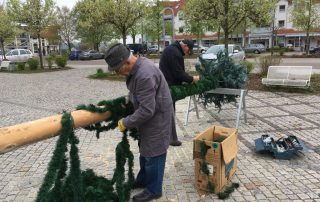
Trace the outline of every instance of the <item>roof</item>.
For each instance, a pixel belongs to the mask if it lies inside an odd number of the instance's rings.
[[[174,15],[175,16],[177,16],[177,13],[181,10],[182,10],[185,5],[186,5],[186,1],[185,0],[182,0],[178,1],[161,1],[162,6],[167,7],[169,7],[173,9]],[[172,13],[168,13],[166,14],[170,14]]]

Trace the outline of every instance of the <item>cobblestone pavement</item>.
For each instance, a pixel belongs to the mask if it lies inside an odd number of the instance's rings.
[[[246,124],[242,119],[239,131],[238,169],[232,181],[240,183],[240,187],[232,193],[228,201],[320,201],[320,95],[310,95],[277,93],[250,91],[246,99],[248,120]],[[37,119],[55,114],[64,110],[72,110],[79,104],[95,104],[100,100],[116,98],[127,93],[125,82],[90,80],[85,78],[96,71],[96,67],[82,67],[69,70],[49,73],[27,74],[0,73],[0,127],[8,126]],[[220,114],[213,105],[206,108],[200,106],[200,119],[197,119],[194,112],[190,113],[188,126],[184,126],[184,117],[187,105],[187,99],[177,102],[177,128],[180,140],[184,143],[181,147],[169,147],[163,189],[163,197],[157,201],[218,201],[216,194],[199,194],[194,185],[194,165],[192,157],[193,137],[213,124],[228,127],[235,127],[236,108],[230,104],[224,105]],[[34,201],[53,151],[57,137],[56,137],[0,155],[0,201]],[[117,131],[106,132],[97,140],[94,133],[80,129],[76,131],[80,141],[79,146],[82,169],[93,168],[96,173],[111,178],[115,164],[115,147],[121,138],[121,134]],[[258,154],[254,152],[254,139],[260,137],[263,133],[278,137],[292,134],[303,140],[310,150],[289,160],[277,160],[266,154]],[[135,174],[138,170],[138,158],[137,142],[129,140],[135,157]],[[140,190],[134,190],[134,194]]]

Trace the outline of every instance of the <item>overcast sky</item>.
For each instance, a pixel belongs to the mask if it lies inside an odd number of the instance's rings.
[[[56,2],[57,6],[62,7],[62,6],[66,6],[71,9],[72,9],[78,0],[56,0]]]

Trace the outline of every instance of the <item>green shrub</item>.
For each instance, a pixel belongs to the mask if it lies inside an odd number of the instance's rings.
[[[55,59],[55,63],[56,63],[58,67],[62,67],[62,68],[66,66],[67,62],[67,57],[59,55],[60,56],[56,56]]]
[[[261,70],[260,74],[262,77],[267,75],[269,65],[270,66],[276,66],[280,64],[282,59],[281,58],[281,57],[273,55],[274,56],[267,55],[269,56],[262,56],[259,58],[259,62]]]
[[[250,74],[251,72],[254,68],[254,67],[253,63],[252,63],[248,61],[244,61],[241,63],[245,66],[247,74]]]
[[[48,66],[49,69],[52,69],[53,63],[55,59],[55,56],[53,55],[49,55],[46,59]]]
[[[36,59],[32,58],[28,60],[27,63],[28,65],[30,70],[34,70],[38,69],[39,63],[40,62]]]
[[[90,74],[90,78],[95,78],[93,79],[100,78],[104,78],[110,75],[112,73],[104,72],[100,67],[95,74],[91,75]]]
[[[283,56],[286,50],[287,49],[281,48],[279,51],[279,55],[282,56]]]
[[[97,68],[97,73],[95,74],[103,74],[104,73],[103,69],[99,68],[98,70]]]
[[[18,62],[17,65],[17,69],[18,71],[22,71],[25,70],[25,62]]]

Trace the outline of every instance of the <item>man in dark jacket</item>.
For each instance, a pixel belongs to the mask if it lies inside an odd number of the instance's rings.
[[[182,41],[177,41],[165,48],[161,56],[159,66],[160,69],[164,75],[169,86],[180,85],[184,82],[189,83],[195,82],[199,80],[199,76],[192,76],[188,75],[185,71],[184,59],[183,56],[192,54],[192,51],[194,43],[191,39],[185,39]],[[180,146],[182,143],[178,139],[177,134],[175,128],[172,134],[170,145],[175,146]],[[175,102],[173,102],[174,111],[175,109]]]
[[[168,149],[173,126],[175,126],[174,113],[170,91],[167,83],[162,73],[152,61],[146,58],[133,56],[128,48],[122,44],[118,43],[110,47],[107,52],[105,60],[108,64],[109,71],[114,71],[118,74],[127,76],[126,84],[129,91],[129,98],[135,109],[134,113],[120,120],[118,124],[119,131],[123,131],[127,128],[137,128],[139,133],[140,143],[139,147],[140,155],[140,170],[135,182],[135,187],[144,187],[144,191],[132,197],[134,202],[143,201],[148,201],[162,197],[162,188],[167,149]]]

